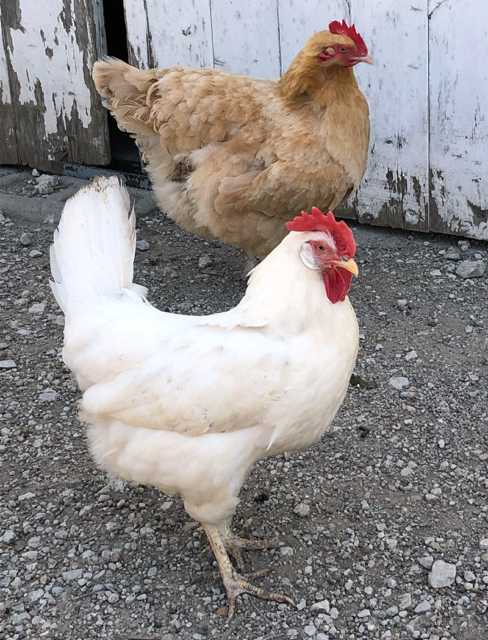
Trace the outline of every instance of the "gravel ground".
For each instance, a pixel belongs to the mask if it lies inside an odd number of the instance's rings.
[[[63,319],[50,292],[48,254],[55,218],[64,197],[82,182],[63,178],[42,196],[28,173],[3,174],[0,195],[11,207],[0,218],[0,385],[0,638],[167,640],[388,639],[403,638],[481,640],[488,637],[488,455],[487,350],[488,276],[466,278],[456,272],[482,271],[480,260],[488,261],[487,245],[453,238],[356,227],[360,276],[350,294],[360,322],[361,342],[355,380],[330,432],[319,443],[287,460],[281,457],[259,462],[243,489],[233,528],[239,533],[260,537],[278,537],[287,545],[280,549],[246,554],[250,571],[270,565],[273,571],[261,584],[294,597],[298,609],[245,597],[239,599],[236,617],[229,625],[225,617],[226,598],[202,529],[187,516],[179,499],[170,499],[150,487],[111,482],[93,465],[77,414],[79,391],[60,359]],[[139,239],[145,241],[136,255],[136,281],[149,287],[151,301],[162,310],[201,315],[235,306],[243,293],[241,252],[186,234],[148,204],[147,192],[135,192]],[[48,223],[32,220],[36,202]]]

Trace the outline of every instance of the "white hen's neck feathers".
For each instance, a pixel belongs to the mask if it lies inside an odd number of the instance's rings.
[[[269,327],[275,334],[294,335],[301,333],[312,324],[327,322],[327,318],[335,313],[337,308],[345,303],[332,304],[327,297],[324,281],[321,272],[306,267],[300,257],[300,250],[303,244],[309,240],[324,240],[325,233],[320,232],[290,232],[276,249],[263,260],[251,273],[245,296],[235,308],[222,314],[217,314],[211,318],[219,318],[219,322],[208,322],[230,328],[238,325],[248,327]]]

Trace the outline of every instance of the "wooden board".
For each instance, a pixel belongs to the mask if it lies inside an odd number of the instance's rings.
[[[301,49],[309,37],[318,31],[325,30],[332,21],[344,19],[349,22],[350,18],[350,0],[279,0],[279,28],[282,72],[286,71],[295,56]]]
[[[158,0],[124,0],[129,50],[129,62],[141,69],[157,67],[163,68],[178,65],[200,67],[213,67],[212,29],[209,0],[181,0],[170,2]]]
[[[61,161],[94,164],[107,164],[110,158],[106,117],[91,78],[92,63],[103,53],[99,50],[101,39],[95,28],[100,19],[95,20],[93,10],[98,5],[90,0],[51,0],[41,6],[37,0],[3,0],[2,5],[2,38],[10,92],[10,103],[6,91],[2,96],[3,110],[8,112],[7,121],[0,121],[0,127],[8,132],[13,121],[16,132],[15,162],[26,164],[45,170],[59,170]],[[0,155],[0,161],[9,162],[15,140],[10,136],[8,151],[0,150],[7,155],[7,160]]]
[[[355,68],[358,81],[368,100],[371,117],[371,138],[369,159],[365,176],[357,194],[350,199],[350,204],[357,213],[359,221],[408,229],[429,230],[428,203],[428,56],[427,9],[425,0],[396,0],[394,4],[389,0],[351,0],[351,18],[364,38],[375,63],[373,67],[360,64]]]
[[[214,58],[214,67],[259,78],[276,78],[280,76],[280,54],[278,28],[278,4],[276,0],[261,0],[257,2],[242,2],[242,0],[212,0],[211,5]]]
[[[0,164],[17,164],[19,161],[17,151],[17,141],[13,111],[12,100],[8,75],[8,69],[5,49],[0,38]],[[0,24],[3,24],[1,2],[0,4]]]
[[[429,4],[430,62],[430,96],[431,228],[436,231],[459,234],[488,240],[488,67],[486,63],[486,56],[488,37],[488,3],[475,0],[465,0],[461,3],[456,0],[431,0]]]

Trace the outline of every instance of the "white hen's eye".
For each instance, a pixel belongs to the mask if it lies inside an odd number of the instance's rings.
[[[326,248],[323,244],[318,244],[317,246],[317,250],[321,252],[323,252],[327,249]]]

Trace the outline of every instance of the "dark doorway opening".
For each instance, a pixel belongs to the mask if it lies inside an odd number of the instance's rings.
[[[123,0],[103,0],[103,5],[107,50],[107,55],[129,62],[128,56],[127,35]],[[117,171],[133,173],[142,173],[142,170],[139,153],[134,141],[127,132],[120,131],[114,118],[108,114],[109,135],[112,158],[109,168]]]

